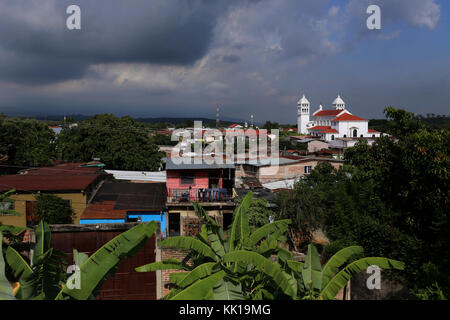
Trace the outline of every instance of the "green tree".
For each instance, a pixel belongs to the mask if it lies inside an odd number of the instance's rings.
[[[35,211],[36,216],[41,220],[46,222],[50,224],[69,224],[73,223],[74,212],[70,203],[68,200],[65,200],[60,197],[56,195],[50,194],[46,194],[42,193],[35,197],[37,201]]]
[[[274,212],[269,208],[269,204],[266,199],[258,198],[254,198],[247,212],[250,228],[254,230],[255,229],[261,227],[269,222],[270,218],[274,216]],[[242,203],[243,198],[239,198],[236,200],[238,204]]]
[[[318,196],[317,209],[324,213],[322,225],[327,237],[334,242],[327,250],[327,256],[343,247],[356,244],[363,246],[369,255],[389,256],[399,260],[408,262],[402,277],[406,278],[409,287],[416,291],[432,286],[437,280],[445,296],[449,296],[450,284],[450,255],[447,249],[450,244],[448,234],[450,230],[449,204],[450,132],[445,130],[428,130],[418,123],[413,115],[404,111],[389,108],[385,111],[390,120],[391,132],[397,139],[386,137],[379,138],[371,147],[362,141],[354,147],[346,150],[344,166],[338,172],[330,174],[313,170],[311,177],[317,175],[317,183],[308,178],[300,183],[305,185],[304,189],[309,195],[299,194],[297,201],[308,203],[308,198],[314,194]]]
[[[91,161],[95,158],[100,158],[108,169],[149,171],[158,170],[163,153],[159,152],[157,147],[148,137],[148,132],[144,125],[136,122],[129,116],[118,118],[111,114],[106,114],[95,116],[80,123],[76,126],[71,128],[64,128],[58,136],[58,153],[61,159],[77,162],[84,162]]]
[[[46,124],[35,120],[0,119],[0,154],[9,156],[6,163],[15,166],[43,166],[48,164],[50,160],[55,158],[55,148],[54,144],[55,136],[52,130],[50,130]]]

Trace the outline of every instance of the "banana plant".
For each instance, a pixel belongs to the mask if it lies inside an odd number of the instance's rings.
[[[233,223],[226,238],[223,229],[198,203],[194,203],[196,214],[203,221],[201,233],[195,237],[180,236],[169,238],[160,242],[159,247],[175,247],[189,252],[182,261],[175,259],[170,259],[149,264],[136,268],[138,272],[147,272],[172,269],[183,271],[171,275],[171,280],[176,286],[163,299],[183,300],[193,299],[238,300],[267,297],[271,291],[295,299],[297,295],[297,281],[281,267],[280,263],[270,261],[269,257],[281,250],[278,246],[278,238],[287,231],[290,220],[282,220],[267,224],[250,233],[247,211],[250,206],[253,193],[249,192],[234,212]]]
[[[14,210],[8,208],[10,203],[14,203],[14,200],[9,197],[11,195],[15,193],[16,189],[12,189],[12,190],[6,192],[2,194],[0,194],[0,213],[4,214],[13,215],[21,215],[21,213]]]
[[[5,262],[3,256],[3,246],[1,240],[0,243],[0,300],[15,300],[15,298],[13,294],[13,289],[5,274]],[[3,239],[3,235],[1,231],[0,232],[0,239]]]
[[[304,294],[301,298],[315,300],[325,300],[334,299],[340,290],[344,288],[352,277],[356,274],[366,269],[370,266],[375,265],[383,269],[392,269],[403,270],[405,266],[403,262],[382,257],[365,257],[349,263],[349,260],[357,256],[361,256],[364,252],[363,248],[359,246],[353,246],[347,247],[339,251],[329,259],[322,269],[319,255],[315,246],[311,244],[308,247],[307,255],[304,263],[291,261],[287,262],[295,278],[299,280],[303,290]]]
[[[72,299],[85,300],[95,298],[105,280],[115,273],[121,261],[135,254],[144,246],[146,241],[153,235],[157,228],[156,222],[144,223],[138,225],[117,236],[104,245],[89,257],[85,254],[74,250],[74,260],[79,269],[80,288],[74,288],[70,285],[73,280],[73,275],[67,279],[63,261],[56,263],[57,258],[61,258],[60,253],[50,247],[51,235],[48,225],[44,222],[40,222],[36,229],[36,243],[31,267],[17,251],[9,246],[6,252],[6,261],[13,271],[15,278],[19,279],[20,286],[15,295],[16,299],[52,299],[61,300]]]

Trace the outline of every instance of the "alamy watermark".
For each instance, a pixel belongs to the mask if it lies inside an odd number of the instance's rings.
[[[66,284],[67,288],[73,290],[73,289],[77,289],[77,290],[81,289],[81,271],[79,267],[75,264],[67,267],[67,273],[72,275],[67,279]]]
[[[375,289],[380,290],[381,288],[381,268],[375,265],[371,265],[366,269],[367,274],[371,275],[367,278],[366,285],[369,290],[373,290]]]
[[[371,5],[367,7],[366,13],[371,15],[367,18],[366,24],[368,29],[371,30],[380,30],[381,28],[381,10],[379,6],[377,5]]]
[[[272,129],[270,133],[264,129],[226,129],[222,130],[216,129],[204,129],[201,121],[194,121],[194,129],[177,129],[172,132],[171,141],[178,141],[178,144],[172,148],[171,157],[172,162],[176,165],[189,164],[204,164],[208,165],[219,164],[226,164],[245,163],[271,167],[264,171],[265,176],[277,173],[279,162],[279,129]]]

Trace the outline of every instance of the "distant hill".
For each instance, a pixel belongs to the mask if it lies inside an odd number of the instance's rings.
[[[215,125],[216,121],[215,119],[206,118],[198,117],[154,117],[156,118],[148,117],[136,117],[138,118],[133,118],[135,121],[150,124],[164,123],[168,123],[174,125],[180,124],[192,121],[202,121],[203,125]],[[43,115],[32,117],[39,120],[54,121],[64,121],[64,115],[54,115],[44,116]],[[66,115],[67,118],[71,118],[77,121],[83,121],[93,116],[89,116],[80,114],[74,114],[72,115]],[[239,120],[228,119],[226,120],[221,120],[220,123],[223,126],[229,125],[233,123],[244,123]]]

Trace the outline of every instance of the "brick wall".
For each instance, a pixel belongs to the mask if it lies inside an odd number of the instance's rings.
[[[187,236],[195,237],[196,235],[201,233],[201,228],[202,224],[200,219],[196,217],[183,217],[181,218],[182,222],[182,227],[184,231],[184,235]]]
[[[161,260],[169,259],[170,258],[174,258],[179,260],[183,260],[187,253],[187,251],[177,250],[179,249],[165,248],[161,248]],[[162,296],[164,296],[169,293],[170,289],[171,289],[170,282],[170,274],[172,273],[183,272],[180,270],[162,270],[161,273],[161,277],[162,279],[161,284],[162,292]]]

